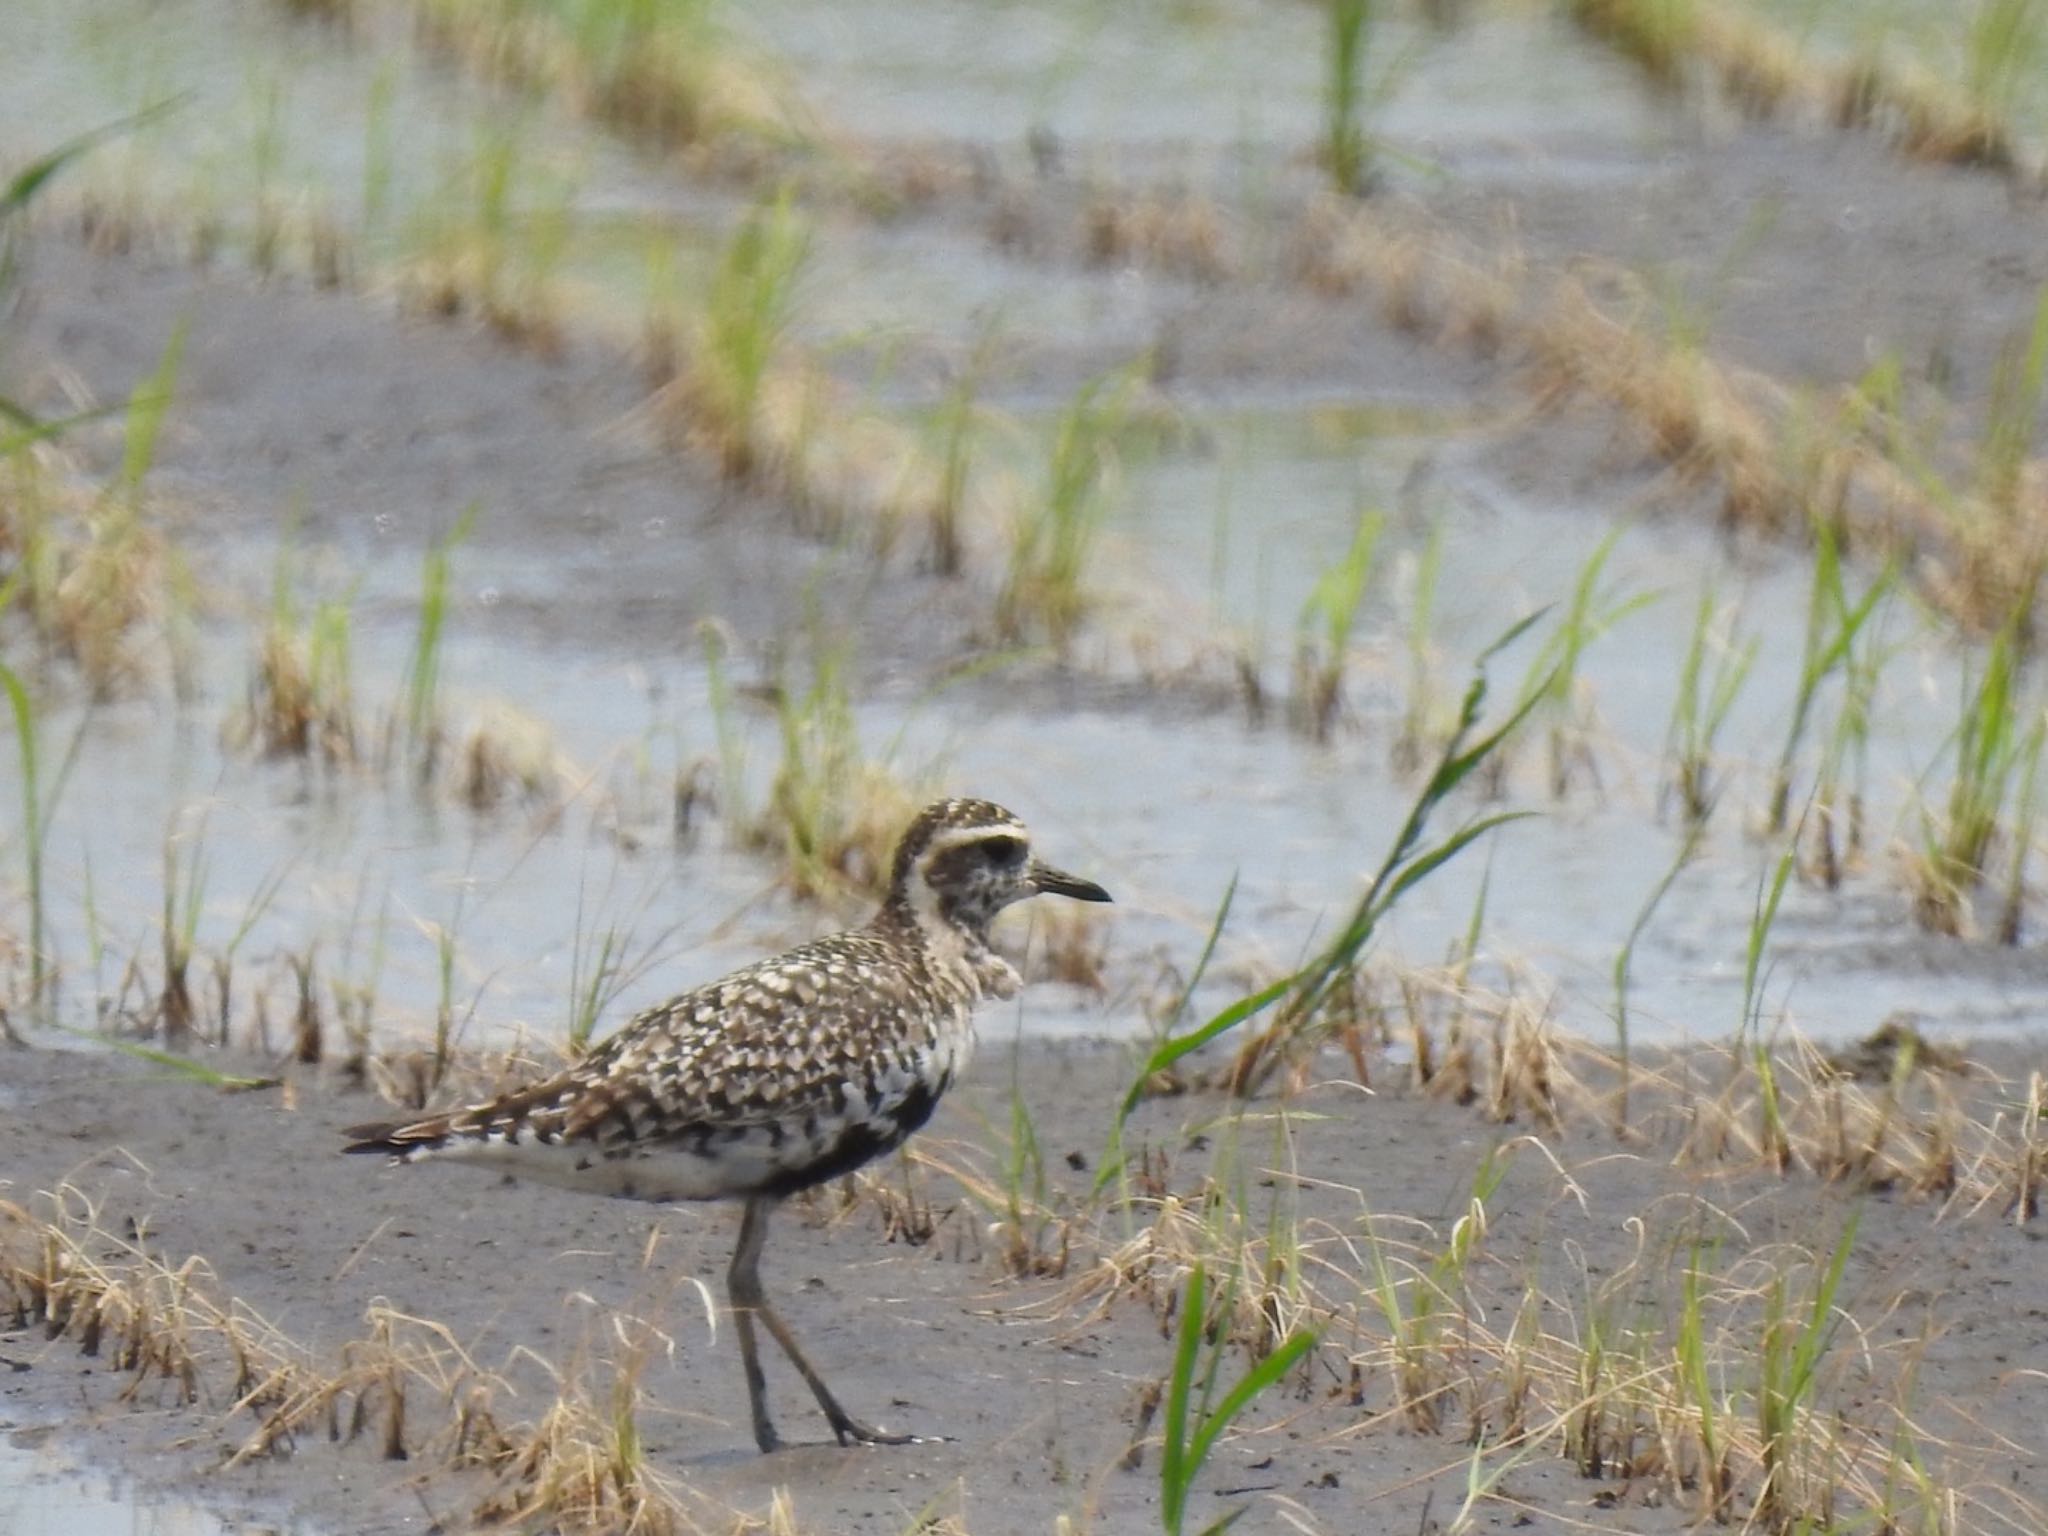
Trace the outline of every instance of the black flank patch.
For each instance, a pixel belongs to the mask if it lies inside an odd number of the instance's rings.
[[[928,1121],[945,1086],[943,1079],[937,1086],[917,1083],[889,1115],[847,1126],[814,1163],[781,1171],[759,1188],[759,1194],[788,1195],[847,1174],[897,1147]]]

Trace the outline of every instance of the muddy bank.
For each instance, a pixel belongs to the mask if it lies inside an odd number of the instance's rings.
[[[636,1420],[649,1468],[684,1485],[712,1530],[786,1488],[805,1531],[900,1530],[929,1514],[977,1533],[1044,1532],[1061,1516],[1105,1532],[1156,1523],[1157,1450],[1126,1467],[1147,1392],[1170,1365],[1163,1310],[1177,1272],[1160,1235],[1172,1204],[1078,1217],[1130,1061],[1118,1047],[991,1044],[922,1141],[935,1163],[987,1172],[998,1166],[1013,1086],[1034,1118],[1052,1210],[1074,1219],[1041,1247],[1048,1276],[1005,1275],[995,1217],[935,1167],[880,1169],[881,1185],[912,1194],[911,1240],[875,1192],[786,1209],[769,1247],[766,1280],[844,1400],[889,1427],[950,1437],[910,1447],[846,1451],[827,1445],[801,1386],[771,1362],[771,1390],[790,1451],[755,1455],[730,1329],[707,1319],[702,1285],[718,1301],[735,1222],[729,1209],[652,1210],[436,1169],[390,1169],[337,1155],[338,1127],[374,1111],[373,1099],[308,1078],[258,1093],[226,1096],[96,1052],[11,1052],[5,1060],[0,1197],[24,1205],[63,1182],[105,1233],[92,1247],[207,1261],[200,1285],[261,1315],[318,1359],[333,1362],[396,1317],[431,1321],[447,1370],[466,1387],[502,1371],[492,1407],[508,1420],[542,1415],[561,1388],[535,1357],[576,1377],[579,1360],[618,1358],[621,1337],[643,1346]],[[1198,1097],[1147,1102],[1130,1128],[1150,1177],[1201,1209],[1203,1179],[1241,1182],[1249,1220],[1295,1226],[1325,1345],[1309,1375],[1270,1395],[1213,1459],[1193,1508],[1205,1518],[1246,1501],[1252,1530],[1412,1530],[1447,1521],[1464,1497],[1472,1415],[1497,1438],[1503,1406],[1484,1362],[1531,1293],[1532,1421],[1568,1404],[1534,1343],[1598,1321],[1650,1376],[1669,1368],[1657,1335],[1663,1283],[1689,1262],[1747,1292],[1781,1282],[1798,1298],[1853,1214],[1857,1224],[1809,1408],[1876,1442],[1908,1422],[1936,1477],[1961,1490],[1962,1530],[1995,1530],[2045,1494],[2033,1360],[2047,1299],[2034,1223],[1895,1193],[1854,1194],[1808,1176],[1768,1177],[1743,1162],[1675,1169],[1669,1142],[1627,1145],[1583,1124],[1531,1142],[1527,1124],[1492,1125],[1476,1110],[1401,1091],[1395,1065],[1378,1097],[1335,1085],[1234,1118],[1228,1102]],[[227,1511],[312,1530],[378,1532],[461,1525],[511,1477],[449,1469],[449,1406],[415,1381],[396,1439],[374,1401],[354,1441],[304,1431],[226,1469],[262,1422],[209,1370],[195,1400],[19,1323],[5,1333],[0,1409],[16,1428],[54,1423],[86,1453]],[[1582,1477],[1553,1424],[1532,1451],[1494,1453],[1476,1527],[1659,1532],[1689,1529],[1701,1515],[1638,1437],[1635,1466]],[[1429,1422],[1405,1407],[1366,1253],[1381,1244],[1406,1296],[1470,1204],[1490,1150],[1504,1165],[1458,1291],[1465,1339],[1430,1344],[1454,1362]],[[1732,1330],[1743,1304],[1728,1301],[1724,1391],[1732,1427],[1754,1386]],[[1625,1419],[1632,1389],[1606,1385],[1608,1413]],[[1154,1263],[1135,1262],[1127,1239],[1151,1231]],[[1999,1089],[1964,1089],[1973,1108],[1996,1109]]]

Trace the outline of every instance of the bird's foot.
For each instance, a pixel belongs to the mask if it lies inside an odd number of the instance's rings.
[[[849,1417],[833,1420],[832,1427],[841,1445],[856,1443],[876,1445],[904,1445],[934,1443],[944,1440],[944,1436],[921,1436],[912,1434],[887,1432]]]

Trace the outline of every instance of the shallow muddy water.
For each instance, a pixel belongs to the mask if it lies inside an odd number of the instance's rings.
[[[1323,129],[1327,23],[1319,6],[1236,0],[1142,0],[1134,5],[1068,0],[1053,4],[920,5],[874,0],[820,10],[787,0],[748,7],[743,25],[782,56],[826,115],[878,138],[975,142],[1014,151],[1036,132],[1085,169],[1090,159],[1152,154],[1204,180],[1250,150],[1249,175],[1269,175],[1272,149],[1306,154]],[[1477,7],[1468,24],[1438,31],[1391,7],[1380,7],[1364,60],[1371,126],[1406,153],[1513,151],[1580,142],[1654,143],[1670,130],[1625,67],[1574,44],[1569,30],[1535,7]]]
[[[453,938],[452,1006],[470,1045],[561,1034],[600,934],[615,929],[653,966],[619,998],[623,1009],[716,973],[820,920],[772,897],[769,869],[724,845],[716,822],[680,849],[671,829],[673,783],[720,752],[710,675],[697,649],[643,657],[561,636],[541,645],[491,622],[507,591],[546,601],[514,547],[456,559],[462,597],[443,666],[451,744],[506,702],[539,730],[571,799],[560,809],[475,814],[395,770],[311,771],[230,747],[245,628],[221,626],[205,642],[215,664],[203,701],[187,710],[150,702],[53,715],[45,739],[83,741],[49,833],[50,915],[73,995],[112,995],[126,953],[150,953],[162,913],[164,840],[174,838],[181,870],[203,865],[202,953],[239,929],[270,880],[278,894],[251,922],[239,953],[283,976],[282,957],[314,951],[334,980],[374,987],[386,1039],[423,1035],[441,1003],[441,935]],[[1275,431],[1271,419],[1237,416],[1201,436],[1241,444],[1179,464],[1166,454],[1130,474],[1104,574],[1178,592],[1195,613],[1212,569],[1231,573],[1218,600],[1225,629],[1266,634],[1267,686],[1284,696],[1293,609],[1364,503],[1395,505],[1420,453],[1437,461],[1409,516],[1390,525],[1350,666],[1351,718],[1328,747],[1226,710],[1194,719],[1169,696],[1138,711],[1056,705],[993,680],[932,689],[914,674],[882,679],[857,712],[864,748],[911,782],[990,795],[1025,810],[1056,858],[1100,876],[1120,898],[1108,920],[1115,982],[1106,1005],[1053,988],[1033,992],[1001,1031],[1133,1033],[1151,956],[1185,965],[1234,874],[1240,884],[1225,955],[1283,967],[1340,920],[1405,812],[1412,786],[1386,763],[1408,685],[1403,632],[1427,520],[1440,522],[1445,552],[1428,662],[1441,705],[1463,687],[1468,659],[1513,616],[1564,596],[1606,529],[1581,511],[1512,496],[1445,438]],[[1658,814],[1664,727],[1699,588],[1708,572],[1747,630],[1785,624],[1804,610],[1805,578],[1788,560],[1738,561],[1690,529],[1646,522],[1616,544],[1602,591],[1654,598],[1589,647],[1582,669],[1599,780],[1549,804],[1540,733],[1520,756],[1506,804],[1538,810],[1406,901],[1387,940],[1411,962],[1440,960],[1465,930],[1486,880],[1485,975],[1518,974],[1567,1026],[1599,1038],[1610,1028],[1613,959],[1678,843]],[[2048,1001],[2048,964],[1934,941],[1899,943],[1904,890],[1881,866],[1853,880],[1841,898],[1794,890],[1775,939],[1773,993],[1812,1034],[1861,1035],[1902,1007],[1943,1028],[1983,1033],[2026,1022]],[[1714,834],[1643,937],[1630,999],[1638,1039],[1718,1035],[1740,1022],[1745,935],[1772,847],[1748,837],[1791,703],[1797,648],[1763,649],[1723,739],[1734,786]],[[1940,754],[1959,677],[1955,662],[1901,605],[1873,732],[1870,819],[1881,835],[1908,815],[1910,786]],[[395,550],[359,574],[355,652],[365,719],[395,708],[410,642],[412,561]],[[751,800],[767,794],[780,749],[772,712],[739,704],[731,717]],[[1495,698],[1512,698],[1539,654],[1530,640],[1494,663]],[[1224,560],[1206,558],[1204,524],[1220,495],[1233,508]],[[1276,596],[1246,613],[1248,569]],[[245,543],[238,554],[252,587],[265,562]],[[137,783],[136,761],[173,765]]]
[[[12,1536],[222,1536],[255,1528],[246,1523],[224,1521],[200,1506],[146,1487],[70,1456],[55,1441],[27,1444],[0,1422],[0,1529]],[[265,1528],[278,1533],[308,1529],[295,1523],[267,1524]]]
[[[1093,579],[1104,635],[1086,662],[1132,684],[1134,632],[1170,661],[1235,647],[1282,700],[1305,599],[1370,508],[1388,517],[1346,680],[1347,720],[1329,748],[1166,700],[1134,711],[1076,709],[1000,682],[931,689],[943,666],[885,666],[858,702],[864,747],[910,779],[1007,798],[1119,892],[1110,1001],[1035,993],[1021,1017],[1027,1031],[1135,1031],[1148,973],[1191,954],[1234,871],[1242,882],[1230,940],[1266,966],[1284,965],[1340,920],[1413,792],[1386,761],[1412,683],[1409,618],[1428,540],[1439,539],[1441,568],[1423,656],[1432,711],[1454,704],[1472,656],[1521,613],[1562,603],[1620,508],[1508,487],[1516,422],[1438,369],[1360,402],[1308,389],[1280,368],[1207,382],[1169,442],[1130,454]],[[574,793],[555,816],[513,809],[483,819],[389,775],[312,775],[230,746],[275,538],[240,536],[211,550],[238,602],[203,637],[201,701],[55,709],[44,738],[82,745],[49,831],[50,915],[75,1023],[121,991],[128,956],[152,952],[162,927],[165,841],[199,881],[201,954],[248,926],[237,955],[286,978],[286,957],[314,952],[331,980],[374,992],[380,1029],[416,1036],[448,1005],[474,1044],[560,1030],[599,936],[624,933],[656,968],[619,998],[624,1007],[716,972],[821,920],[765,896],[773,875],[708,831],[679,852],[669,826],[674,781],[720,752],[704,655],[684,628],[639,645],[577,616],[622,545],[564,543],[547,512],[512,510],[509,535],[457,557],[460,604],[445,663],[452,741],[511,701]],[[194,98],[124,149],[130,177],[170,167],[221,183],[228,203],[286,191],[367,227],[381,199],[387,232],[442,195],[446,167],[497,136],[533,167],[511,233],[566,220],[561,277],[599,327],[629,335],[644,302],[647,242],[668,240],[684,280],[701,271],[741,200],[693,184],[575,120],[506,103],[382,33],[354,45],[270,14],[178,0],[184,25],[161,47],[162,7],[20,7],[6,22],[43,60],[0,128],[45,139],[182,91]],[[1597,776],[1551,807],[1537,740],[1523,753],[1511,799],[1543,811],[1414,896],[1388,937],[1411,961],[1435,961],[1464,930],[1489,866],[1485,951],[1595,1037],[1608,1029],[1613,958],[1677,846],[1659,813],[1665,728],[1701,584],[1710,574],[1737,636],[1765,639],[1721,741],[1733,783],[1714,835],[1642,939],[1632,1003],[1641,1035],[1718,1034],[1738,1021],[1744,940],[1768,851],[1746,834],[1788,719],[1807,590],[1795,557],[1732,555],[1689,527],[1638,522],[1618,537],[1601,601],[1646,600],[1585,654],[1583,694]],[[1061,6],[925,15],[879,5],[804,26],[772,9],[751,19],[825,105],[865,133],[1019,141],[1035,125],[1106,150],[1176,145],[1223,157],[1314,137],[1321,24],[1312,6]],[[995,251],[973,230],[830,217],[816,225],[801,326],[813,345],[884,359],[877,395],[896,393],[886,361],[1000,335],[1065,358],[1129,355],[1208,302],[1201,290],[1121,271],[1074,271]],[[1580,135],[1639,155],[1665,129],[1627,76],[1548,19],[1510,11],[1448,34],[1398,34],[1387,131],[1483,146]],[[1778,933],[1778,992],[1816,1033],[1861,1033],[1901,1006],[1955,1027],[1996,1028],[2039,1007],[2048,981],[2026,957],[1893,941],[1905,919],[1903,885],[1880,865],[1837,898],[1794,893]],[[1959,665],[1901,601],[1874,717],[1870,816],[1882,844],[1951,731]],[[380,512],[373,528],[341,527],[322,590],[352,588],[359,700],[372,729],[394,708],[409,649],[418,554]],[[767,794],[779,750],[772,712],[742,706],[749,798]],[[1029,483],[1043,402],[1027,388],[1004,401],[1026,421],[999,451]],[[1534,674],[1534,644],[1494,665],[1496,700]],[[841,617],[855,657],[890,616],[872,605]],[[649,550],[673,544],[681,510],[649,518]],[[948,66],[949,48],[999,62],[995,79]],[[792,619],[783,646],[799,669],[804,644]]]

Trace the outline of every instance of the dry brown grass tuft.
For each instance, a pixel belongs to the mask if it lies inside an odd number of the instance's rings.
[[[1219,282],[1235,274],[1240,264],[1220,210],[1209,198],[1180,193],[1154,193],[1133,197],[1117,189],[1097,188],[1084,209],[1082,242],[1088,261],[1099,266],[1138,265],[1202,282]]]
[[[643,1307],[615,1312],[574,1297],[585,1323],[565,1365],[557,1367],[522,1349],[512,1363],[540,1369],[556,1390],[538,1420],[515,1419],[507,1407],[519,1399],[506,1373],[482,1366],[447,1327],[376,1300],[366,1309],[366,1331],[326,1358],[308,1351],[239,1300],[223,1300],[213,1269],[196,1256],[174,1265],[151,1250],[145,1235],[116,1236],[86,1194],[69,1183],[24,1205],[0,1200],[0,1316],[19,1329],[35,1325],[130,1376],[121,1398],[185,1406],[226,1402],[227,1416],[250,1424],[226,1466],[289,1453],[304,1436],[372,1446],[384,1459],[408,1462],[419,1476],[475,1468],[490,1474],[490,1487],[468,1515],[473,1523],[540,1527],[587,1536],[625,1531],[664,1536],[759,1529],[761,1522],[702,1498],[648,1464],[637,1425],[650,1406],[642,1380],[650,1365],[676,1348],[675,1334],[661,1320],[684,1288],[693,1289],[709,1314],[709,1292],[687,1277],[649,1292]],[[779,1500],[768,1526],[790,1529],[787,1505]]]
[[[55,444],[30,444],[0,458],[0,548],[20,582],[15,601],[50,651],[74,664],[93,695],[103,699],[127,692],[157,676],[149,656],[163,649],[143,642],[165,616],[170,553],[159,529],[144,521],[133,495],[89,486],[76,466]]]
[[[1744,111],[1762,118],[1801,106],[1820,110],[1841,128],[1877,132],[1912,158],[2014,173],[2022,170],[2023,158],[2011,127],[1952,84],[1910,61],[1877,52],[1838,61],[1812,55],[1795,39],[1749,9],[1712,0],[1573,0],[1569,12],[1582,27],[1623,53],[1661,83],[1677,88],[1696,74],[1712,77]]]
[[[766,66],[723,32],[708,6],[587,4],[565,7],[508,6],[496,0],[413,0],[413,13],[422,38],[462,59],[485,78],[559,96],[576,109],[656,149],[685,150],[732,134],[787,141],[800,137],[798,118]]]
[[[481,814],[512,800],[537,805],[553,802],[563,785],[577,778],[557,753],[549,727],[536,717],[506,702],[487,704],[474,721],[459,754],[457,793],[466,805]]]

